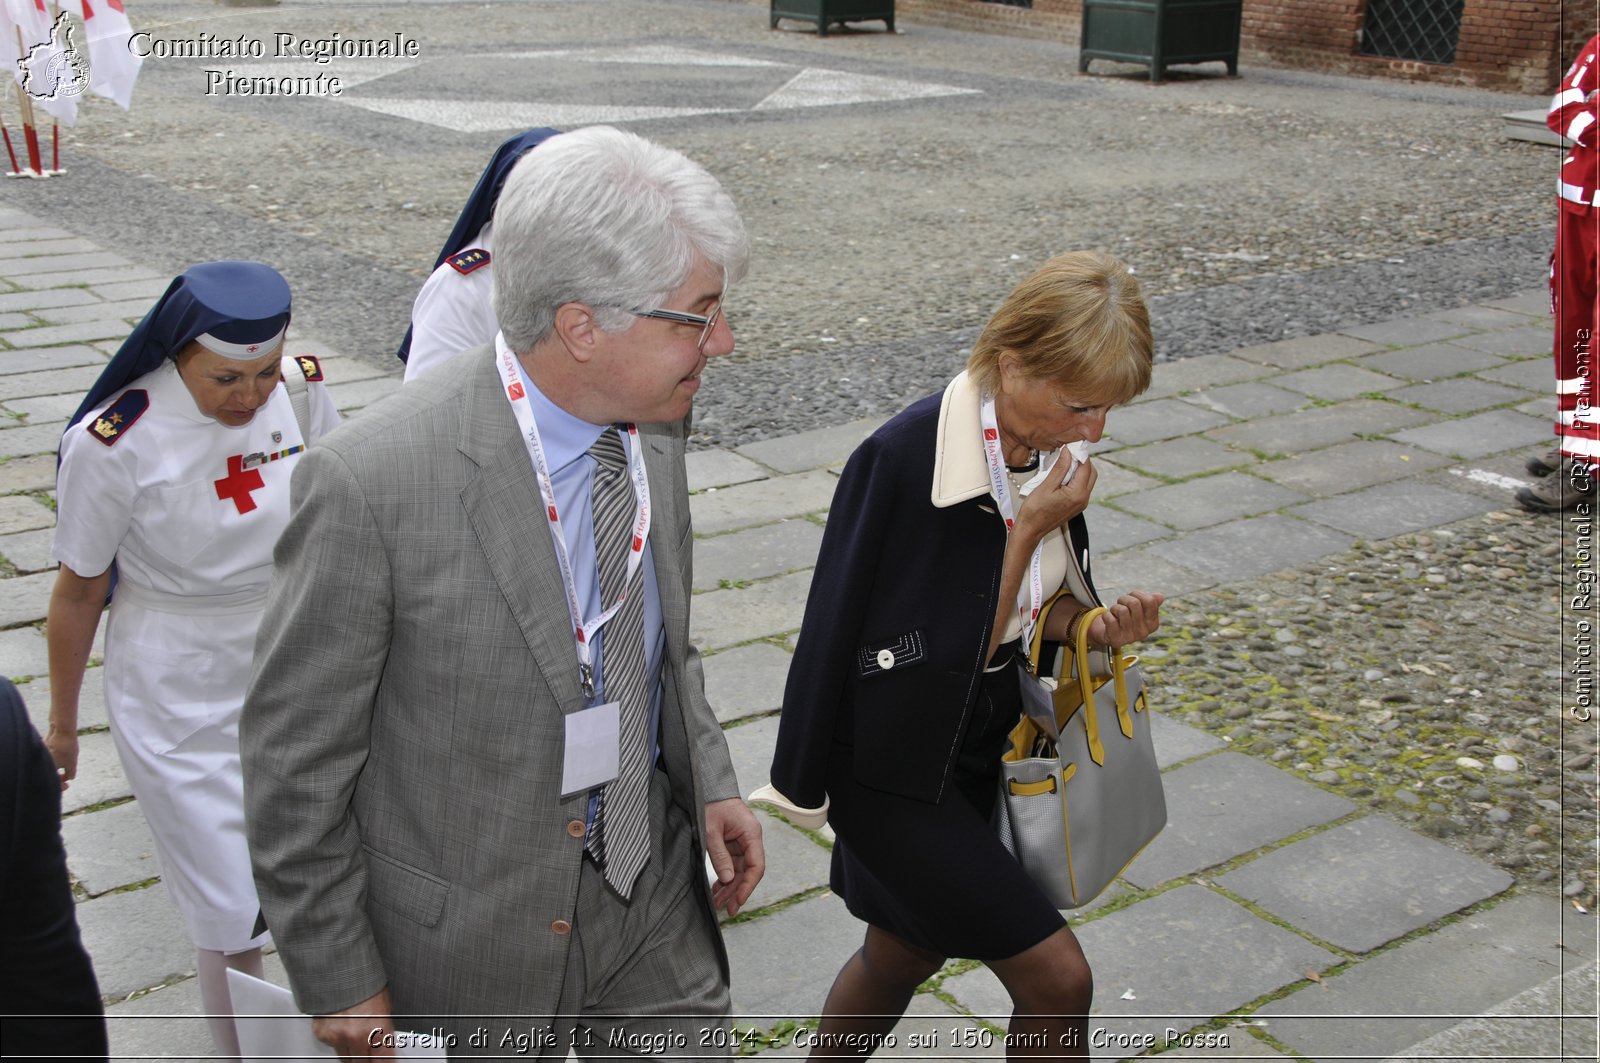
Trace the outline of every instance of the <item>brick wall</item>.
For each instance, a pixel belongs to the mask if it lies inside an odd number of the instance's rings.
[[[1240,60],[1244,63],[1461,84],[1533,94],[1550,92],[1572,58],[1600,25],[1600,0],[1466,0],[1455,63],[1444,65],[1362,56],[1357,53],[1367,0],[1243,0]],[[1082,0],[1035,0],[1031,9],[973,0],[897,0],[897,17],[903,21],[1079,44]]]

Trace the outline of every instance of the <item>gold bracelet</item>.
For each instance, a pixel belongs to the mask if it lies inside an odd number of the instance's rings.
[[[1070,647],[1076,647],[1080,627],[1084,619],[1089,614],[1089,609],[1080,609],[1069,622],[1065,640],[1065,644]]]

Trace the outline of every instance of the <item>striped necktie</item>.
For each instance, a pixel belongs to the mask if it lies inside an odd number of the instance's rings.
[[[601,868],[607,881],[625,898],[650,855],[647,802],[650,777],[646,677],[643,624],[643,566],[639,566],[625,602],[603,628],[601,675],[605,700],[620,703],[619,776],[602,788],[593,826],[585,846]],[[596,554],[603,607],[615,602],[623,591],[637,503],[619,432],[608,427],[588,452],[596,461],[591,501]]]

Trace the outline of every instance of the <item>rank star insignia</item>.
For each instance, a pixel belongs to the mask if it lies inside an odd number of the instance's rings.
[[[469,248],[451,257],[446,260],[451,267],[461,274],[468,274],[490,263],[491,257],[489,252],[480,248]]]
[[[144,389],[135,389],[125,393],[109,406],[97,417],[87,423],[86,427],[90,434],[107,446],[111,446],[130,430],[149,405],[148,394]]]

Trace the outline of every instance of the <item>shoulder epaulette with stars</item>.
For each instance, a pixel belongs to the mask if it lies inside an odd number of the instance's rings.
[[[150,406],[148,392],[143,389],[134,389],[126,392],[94,419],[86,424],[86,431],[107,446],[114,445]]]
[[[450,266],[463,275],[468,274],[479,268],[490,264],[491,256],[488,250],[480,248],[468,248],[450,257],[446,260]]]
[[[294,356],[295,361],[305,378],[309,382],[323,382],[324,376],[319,361],[316,357],[307,355]]]

